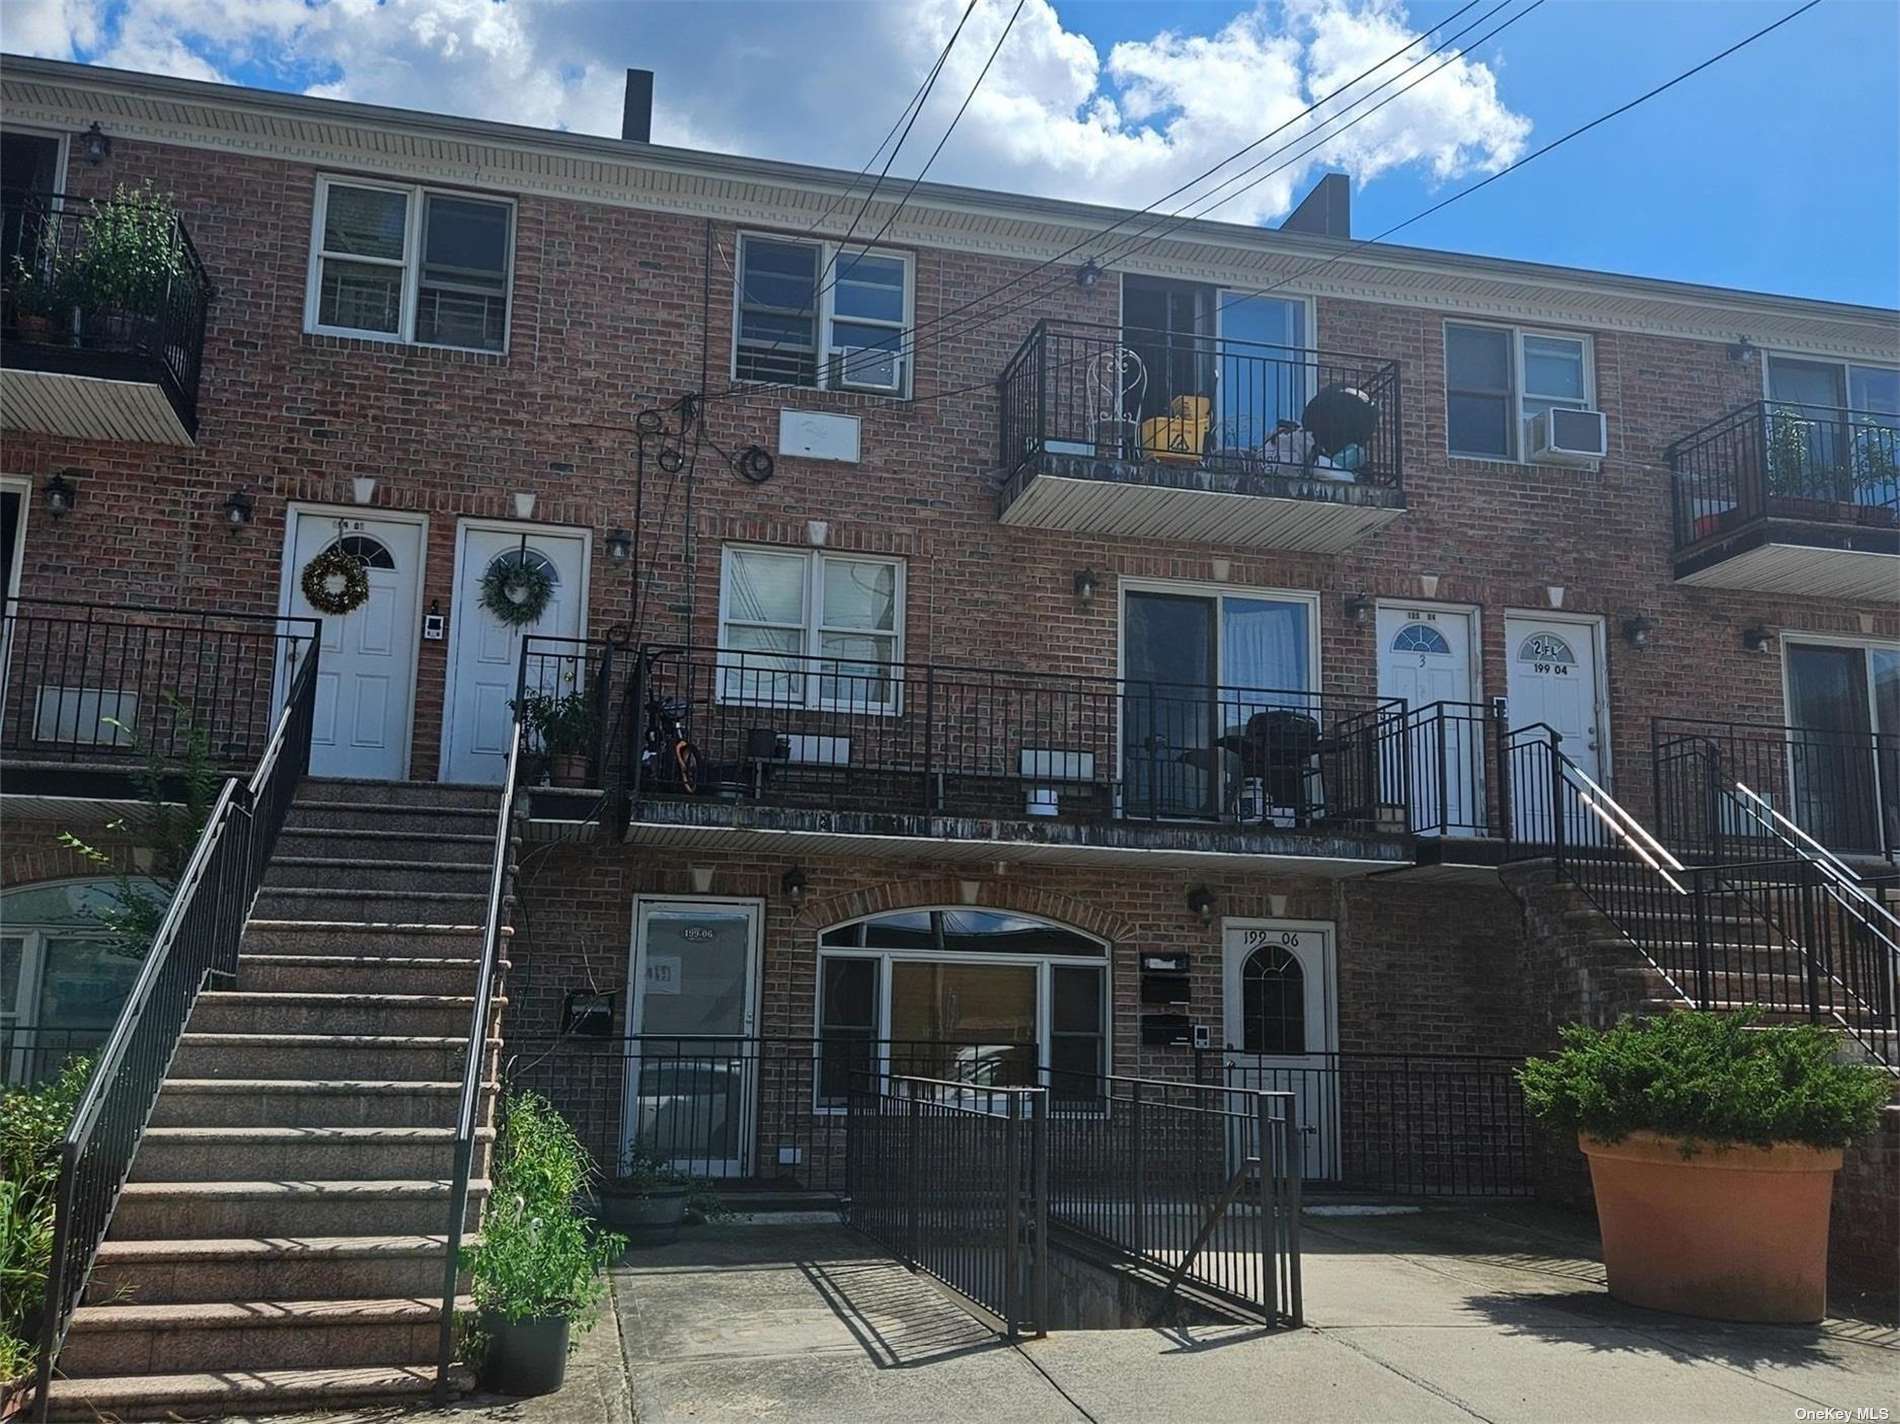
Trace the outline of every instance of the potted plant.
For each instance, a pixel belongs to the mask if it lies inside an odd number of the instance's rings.
[[[76,303],[76,284],[63,256],[56,250],[49,250],[30,262],[25,256],[15,256],[7,284],[14,317],[14,328],[17,339],[30,342],[48,342],[62,325],[67,328],[64,334],[70,337],[70,319]]]
[[[1758,1027],[1753,1013],[1677,1012],[1642,1021],[1626,1019],[1607,1031],[1570,1026],[1556,1055],[1527,1062],[1519,1076],[1531,1115],[1561,1132],[1575,1132],[1589,1162],[1611,1295],[1631,1304],[1724,1320],[1793,1323],[1818,1321],[1825,1313],[1828,1226],[1832,1185],[1846,1144],[1873,1129],[1895,1086],[1892,1077],[1875,1068],[1836,1061],[1837,1035],[1816,1026]]]
[[[593,741],[594,711],[587,693],[577,688],[564,693],[529,689],[515,705],[530,735],[538,742],[547,761],[550,780],[557,786],[585,786],[589,773],[589,751]]]
[[[543,1097],[518,1091],[504,1101],[489,1203],[482,1221],[480,1244],[462,1248],[460,1260],[471,1276],[475,1318],[467,1335],[471,1356],[479,1356],[482,1387],[509,1396],[534,1396],[553,1392],[562,1384],[575,1327],[589,1329],[607,1289],[604,1268],[625,1249],[624,1239],[597,1230],[579,1209],[577,1200],[591,1173],[591,1161],[572,1129]]]
[[[142,328],[158,316],[174,281],[185,272],[186,256],[178,210],[169,196],[152,190],[149,181],[137,188],[121,185],[112,197],[101,200],[83,217],[74,278],[87,338],[114,344],[133,344]]]
[[[597,1214],[602,1224],[624,1235],[631,1247],[667,1244],[677,1240],[681,1224],[696,1193],[703,1190],[689,1178],[669,1167],[663,1160],[642,1148],[632,1147],[623,1152],[616,1175],[601,1177],[596,1183]]]

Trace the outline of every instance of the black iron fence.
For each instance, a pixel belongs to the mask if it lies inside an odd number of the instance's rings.
[[[1887,528],[1900,524],[1900,418],[1890,414],[1781,401],[1759,401],[1738,409],[1674,443],[1667,452],[1673,473],[1675,541],[1678,550],[1720,538],[1764,517]]]
[[[641,713],[633,798],[714,798],[793,808],[1095,821],[1199,818],[1249,826],[1365,832],[1403,832],[1411,746],[1402,701],[1332,693],[1207,686],[774,654],[648,648],[641,659],[630,693]]]
[[[1837,853],[1900,856],[1900,734],[1832,731],[1756,722],[1655,717],[1651,724],[1652,762],[1659,834],[1681,854],[1722,860],[1781,854],[1772,830],[1737,799],[1733,787],[1745,786],[1825,847]]]
[[[1103,477],[1111,477],[1115,463],[1216,469],[1240,476],[1283,476],[1402,488],[1400,373],[1394,361],[1175,332],[1044,320],[1038,323],[1000,376],[1001,464],[1005,476],[1050,456],[1076,456],[1091,464],[1104,461]]]
[[[193,738],[201,738],[212,764],[228,767],[256,765],[273,733],[284,690],[319,639],[317,619],[190,611],[143,605],[111,605],[42,598],[10,599],[0,627],[0,753],[22,761],[125,763],[156,756],[175,763],[188,755]]]
[[[1049,1321],[1047,1249],[1050,1214],[1050,1095],[1047,1089],[980,1086],[934,1079],[872,1073],[852,1075],[847,1094],[847,1221],[912,1267],[934,1277],[991,1315],[1009,1337],[1045,1335]]]
[[[1410,782],[1403,796],[1386,795],[1386,801],[1406,800],[1412,830],[1418,835],[1474,837],[1500,835],[1497,807],[1508,795],[1497,781],[1499,743],[1503,725],[1496,705],[1442,700],[1404,713],[1404,766]]]
[[[195,430],[206,321],[213,288],[184,224],[168,204],[140,197],[85,198],[71,195],[0,191],[0,335],[11,349],[6,364],[73,373],[149,379],[161,384],[187,430]]]
[[[95,1052],[111,1032],[111,1025],[45,1027],[0,1023],[0,1088],[37,1084],[56,1076],[72,1058]]]
[[[1256,1085],[1191,1083],[1131,1077],[1051,1074],[1049,1213],[1052,1224],[1083,1234],[1168,1273],[1171,1289],[1185,1283],[1273,1320],[1302,1320],[1299,1229],[1301,1170],[1299,1101],[1295,1093]]]
[[[99,1052],[88,1084],[61,1147],[54,1236],[40,1325],[36,1418],[47,1418],[52,1367],[109,1225],[178,1042],[200,991],[212,977],[236,974],[239,941],[297,784],[307,772],[319,660],[314,648],[290,680],[288,698],[250,781],[226,780],[178,882],[119,1016]]]
[[[578,776],[585,785],[596,789],[624,783],[627,773],[627,742],[621,686],[633,653],[625,643],[610,639],[577,639],[532,635],[523,639],[514,701],[523,725],[523,779],[530,784]]]

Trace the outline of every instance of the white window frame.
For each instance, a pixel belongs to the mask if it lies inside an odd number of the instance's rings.
[[[717,643],[721,674],[715,681],[716,700],[734,705],[758,705],[822,711],[845,711],[870,715],[897,715],[901,713],[907,596],[907,562],[902,557],[771,545],[725,544],[721,553]],[[740,619],[747,626],[799,631],[803,640],[801,654],[806,672],[783,674],[804,678],[803,696],[791,705],[783,698],[726,695],[724,669],[740,667],[729,658],[760,658],[759,674],[771,676],[765,661],[776,655],[727,647],[726,633],[730,623],[730,574],[734,552],[804,559],[806,566],[803,625]],[[887,565],[895,570],[893,631],[889,633],[830,625],[822,621],[823,570],[827,561]],[[824,633],[893,638],[889,700],[881,704],[823,698],[817,693],[824,680],[815,663],[823,657],[819,644]]]
[[[510,350],[515,305],[513,291],[518,223],[518,202],[506,195],[425,184],[407,184],[343,175],[322,174],[317,177],[306,288],[304,332],[392,344],[414,345],[432,350],[460,351],[489,356],[506,356]],[[415,336],[419,299],[423,215],[428,195],[504,206],[509,213],[504,279],[505,310],[501,344],[498,349],[418,341]],[[319,320],[324,233],[329,195],[332,187],[357,188],[404,194],[406,199],[404,254],[401,260],[336,254],[336,260],[402,268],[399,329],[391,332],[326,325]]]
[[[830,390],[902,400],[912,397],[915,352],[906,346],[915,329],[916,263],[913,253],[897,249],[850,247],[851,255],[899,261],[903,266],[903,315],[900,334],[899,362],[900,378],[895,389],[847,382],[834,386],[829,381],[833,322],[840,319],[867,325],[893,325],[861,317],[838,317],[834,302],[842,244],[816,241],[794,235],[748,229],[737,234],[734,251],[732,320],[728,371],[735,385],[782,385],[786,382],[741,378],[738,373],[741,315],[744,302],[745,246],[751,239],[816,249],[819,286],[816,320],[814,385],[795,389]]]
[[[829,959],[871,959],[879,962],[874,1040],[880,1072],[888,1072],[891,1017],[892,966],[897,963],[970,964],[1036,968],[1038,1071],[1048,1072],[1052,1047],[1053,968],[1086,967],[1100,970],[1103,1073],[1114,1073],[1113,946],[1106,939],[1048,917],[988,906],[934,904],[879,912],[870,916],[856,916],[819,931],[818,966],[811,1009],[814,1042],[822,1063],[825,962]],[[1053,954],[1041,955],[860,947],[824,947],[824,935],[867,919],[874,920],[889,914],[976,910],[1034,921],[1101,944],[1100,956]],[[813,1072],[813,1111],[820,1114],[843,1114],[847,1108],[819,1102],[820,1076]]]
[[[1852,371],[1856,368],[1900,373],[1900,367],[1876,360],[1859,360],[1824,354],[1817,354],[1790,349],[1776,348],[1764,351],[1760,361],[1762,397],[1771,402],[1777,399],[1772,394],[1770,366],[1775,359],[1798,361],[1806,364],[1832,366],[1840,371],[1844,409],[1855,409],[1852,404]]]
[[[1525,337],[1574,342],[1580,346],[1583,374],[1583,404],[1578,409],[1598,410],[1595,376],[1594,343],[1591,333],[1540,327],[1523,326],[1457,317],[1446,317],[1441,330],[1443,391],[1446,426],[1446,451],[1451,458],[1523,465],[1535,464],[1528,455],[1529,415],[1525,408]],[[1452,325],[1509,333],[1511,349],[1511,398],[1514,406],[1513,449],[1508,455],[1460,451],[1451,444],[1449,402],[1453,386],[1450,373],[1449,330]]]

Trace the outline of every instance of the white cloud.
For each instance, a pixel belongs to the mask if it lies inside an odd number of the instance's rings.
[[[237,77],[326,96],[615,135],[625,64],[656,70],[656,140],[856,169],[887,130],[953,29],[964,0],[908,0],[904,4],[618,3],[541,0],[133,0],[109,12],[102,0],[6,0],[4,41],[8,49],[202,78]],[[1101,52],[1086,36],[1065,29],[1051,0],[1030,0],[931,177],[1019,191],[1139,207],[1277,125],[1403,45],[1413,26],[1400,0],[1298,0],[1241,12],[1205,34],[1172,29]],[[1503,103],[1489,65],[1460,55],[1433,77],[1293,166],[1232,197],[1213,216],[1257,223],[1279,217],[1322,167],[1343,167],[1362,182],[1410,164],[1441,180],[1499,168],[1522,153],[1530,123]],[[893,172],[913,174],[974,81],[1013,8],[1009,0],[980,0]],[[1425,53],[1422,45],[1375,77],[1383,80]],[[1304,130],[1302,125],[1262,146],[1248,162]]]

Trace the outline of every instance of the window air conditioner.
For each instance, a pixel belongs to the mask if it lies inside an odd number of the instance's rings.
[[[1533,416],[1530,422],[1529,446],[1532,459],[1538,462],[1574,465],[1590,465],[1607,457],[1607,423],[1603,413],[1591,410],[1553,408]]]
[[[901,391],[903,383],[903,364],[900,354],[884,347],[838,347],[831,352],[830,384],[834,387],[896,392]]]

